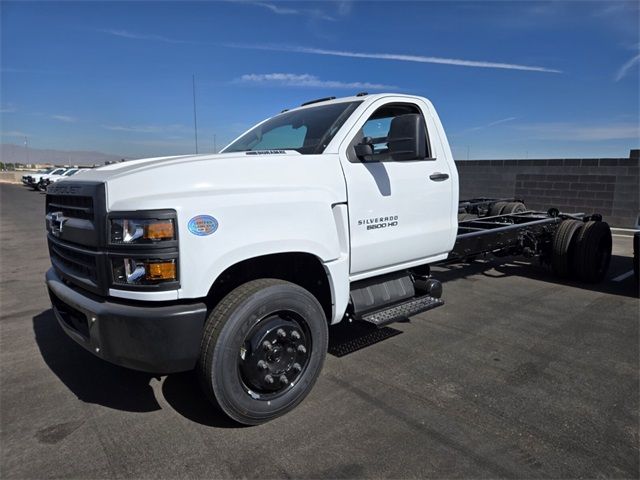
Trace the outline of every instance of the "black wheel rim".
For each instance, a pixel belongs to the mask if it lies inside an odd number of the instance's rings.
[[[257,322],[246,336],[240,348],[238,359],[238,372],[243,386],[247,394],[257,399],[271,399],[281,396],[296,385],[302,377],[308,365],[312,348],[310,331],[304,318],[295,312],[289,311],[277,311],[266,316]]]

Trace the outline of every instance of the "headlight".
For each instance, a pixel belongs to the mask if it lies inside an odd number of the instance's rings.
[[[153,260],[133,258],[119,258],[112,260],[113,283],[120,285],[153,285],[164,282],[169,282],[177,280],[175,259],[167,260]]]
[[[165,219],[136,218],[124,219],[119,218],[110,220],[110,242],[113,244],[137,244],[152,243],[175,240],[175,226],[174,219],[169,218]]]

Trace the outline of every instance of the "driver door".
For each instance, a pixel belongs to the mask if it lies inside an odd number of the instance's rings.
[[[452,177],[448,163],[442,153],[429,140],[429,131],[435,132],[435,125],[429,115],[426,106],[411,102],[390,102],[373,104],[351,130],[349,140],[340,155],[346,180],[351,246],[350,279],[355,280],[419,264],[446,258],[451,245],[452,217]],[[386,138],[394,117],[408,113],[419,114],[424,118],[427,131],[426,159],[395,161],[387,154]],[[373,144],[374,154],[368,162],[356,157],[355,146],[365,138]]]

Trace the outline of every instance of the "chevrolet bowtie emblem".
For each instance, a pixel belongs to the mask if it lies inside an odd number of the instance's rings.
[[[64,216],[62,212],[51,212],[47,217],[49,225],[49,229],[53,236],[59,237],[62,234],[64,223],[69,219]]]

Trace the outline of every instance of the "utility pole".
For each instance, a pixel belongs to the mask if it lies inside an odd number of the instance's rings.
[[[213,134],[213,152],[214,154],[217,153],[216,135],[217,134]]]
[[[195,153],[198,154],[198,144],[197,121],[196,103],[195,80],[195,74],[193,74],[192,77],[192,81],[193,103],[194,124],[195,146]]]
[[[28,142],[28,138],[26,135],[24,138],[25,154],[26,162],[25,160],[25,165],[28,165],[29,163],[29,157]]]
[[[470,147],[468,144],[467,146],[467,160],[469,160],[470,151]]]

